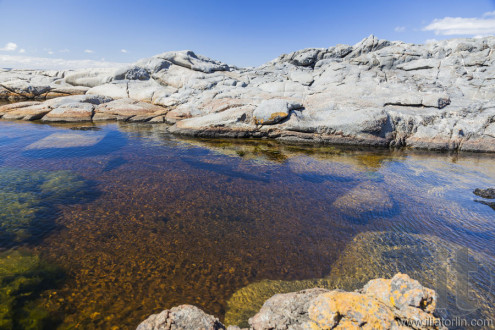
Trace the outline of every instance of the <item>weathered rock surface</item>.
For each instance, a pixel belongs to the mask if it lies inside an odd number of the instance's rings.
[[[277,294],[266,301],[259,312],[248,321],[252,329],[362,329],[444,329],[434,314],[436,306],[436,293],[432,290],[424,287],[418,282],[406,275],[398,273],[391,279],[376,279],[369,282],[360,290],[353,292],[347,292],[340,290],[329,290],[317,288],[284,294]],[[206,314],[194,306],[183,305],[151,316],[138,326],[137,330],[156,329],[224,329],[225,327],[214,317]],[[229,329],[238,329],[238,326],[230,326]]]
[[[472,39],[454,39],[420,45],[388,41],[369,36],[353,46],[343,45],[318,49],[305,49],[282,55],[274,60],[256,68],[236,68],[189,51],[167,52],[118,69],[100,69],[69,71],[0,70],[0,99],[14,100],[40,100],[85,93],[119,99],[131,99],[163,107],[163,115],[132,115],[136,120],[171,124],[173,133],[209,137],[270,137],[283,140],[383,146],[407,146],[415,148],[495,152],[495,37]],[[41,118],[70,121],[94,120],[89,106],[72,113],[64,107],[46,112],[46,108],[18,109],[3,115],[4,119],[36,120]],[[111,116],[99,115],[95,119],[129,120],[125,115],[111,114]],[[8,111],[0,107],[0,115]]]
[[[473,193],[478,196],[483,198],[490,199],[495,199],[495,188],[490,188],[484,189],[476,188]]]
[[[138,326],[136,330],[171,330],[194,329],[214,330],[221,329],[225,329],[225,327],[220,323],[218,319],[205,313],[195,306],[187,305],[180,305],[182,306],[175,307],[169,310],[165,310],[158,314],[152,315]]]
[[[289,111],[298,108],[302,106],[289,103],[285,100],[279,99],[272,99],[264,101],[254,110],[253,114],[253,118],[255,123],[261,125],[266,125],[275,124],[279,122],[283,119],[289,116]]]
[[[44,103],[29,101],[10,104],[0,107],[0,118],[8,119],[39,120],[50,122],[76,122],[110,120],[116,120],[140,122],[144,122],[149,121],[156,117],[163,116],[169,111],[165,108],[127,98],[114,100],[110,97],[90,94],[82,95],[61,97],[43,102]]]

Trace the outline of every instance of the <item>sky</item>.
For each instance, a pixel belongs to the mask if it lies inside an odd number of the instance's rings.
[[[451,38],[495,35],[495,0],[422,0],[396,1],[388,0],[294,1],[256,0],[246,1],[226,0],[180,1],[152,0],[0,0],[0,67],[29,68],[70,68],[116,66],[167,51],[188,49],[223,62],[240,66],[258,66],[282,54],[309,47],[326,48],[340,43],[352,45],[371,34],[383,39],[420,43]]]

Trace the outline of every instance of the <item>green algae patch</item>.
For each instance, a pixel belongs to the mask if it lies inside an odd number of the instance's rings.
[[[266,300],[276,294],[280,294],[299,291],[310,288],[319,288],[334,289],[335,286],[332,280],[324,278],[320,279],[315,279],[295,281],[265,280],[251,284],[235,292],[227,303],[227,308],[225,316],[225,324],[230,325],[238,325],[241,327],[249,327],[248,319],[253,316],[259,311]]]
[[[77,202],[84,198],[88,190],[87,182],[68,171],[35,171],[7,168],[0,168],[0,248],[12,246],[28,241],[34,236],[45,232],[53,226],[52,222],[55,212],[54,205],[72,203]]]
[[[39,256],[17,251],[8,251],[0,254],[0,329],[40,329],[49,327],[55,320],[52,314],[44,308],[38,299],[41,292],[47,289],[53,288],[63,277],[63,273],[61,269],[42,261]]]
[[[320,279],[289,281],[265,280],[251,284],[235,292],[228,301],[224,323],[231,325],[235,324],[249,328],[248,319],[256,314],[266,300],[276,294],[294,292],[312,288],[340,289],[351,292],[362,287],[369,281],[377,278],[390,278],[399,273],[404,273],[419,281],[422,285],[434,289],[439,296],[437,304],[437,314],[444,319],[464,318],[468,320],[481,319],[493,319],[493,308],[495,308],[495,295],[491,290],[491,275],[495,269],[495,261],[485,254],[469,250],[464,247],[434,236],[392,232],[366,232],[357,235],[332,266],[332,270],[327,277]],[[466,274],[469,274],[469,281],[465,283],[461,281]],[[465,292],[458,289],[466,285]]]

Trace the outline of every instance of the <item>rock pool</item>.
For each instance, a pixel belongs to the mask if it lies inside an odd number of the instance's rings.
[[[473,194],[473,189],[495,187],[495,156],[490,154],[450,154],[326,146],[289,145],[265,140],[227,140],[183,139],[165,133],[160,125],[115,123],[95,126],[91,124],[49,125],[33,123],[0,121],[0,295],[4,295],[0,325],[26,326],[27,319],[37,326],[86,329],[97,328],[132,329],[150,314],[184,303],[193,304],[229,323],[244,324],[265,299],[278,292],[287,292],[315,286],[349,289],[357,288],[370,279],[404,272],[439,291],[442,317],[486,318],[494,316],[495,212],[485,200]],[[30,298],[19,303],[16,294],[26,296]]]

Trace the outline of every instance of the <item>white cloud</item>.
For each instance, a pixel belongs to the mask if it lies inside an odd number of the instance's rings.
[[[8,42],[5,46],[4,48],[0,48],[0,51],[14,51],[18,48],[17,44],[16,44],[12,42]]]
[[[432,43],[434,43],[438,41],[437,39],[433,38],[431,39],[429,39],[425,40],[425,44]]]
[[[394,31],[397,32],[404,32],[406,29],[406,27],[402,26],[398,26],[394,28]]]
[[[64,49],[59,50],[60,53],[66,53],[70,52],[70,50],[66,48]]]
[[[121,63],[86,60],[69,60],[50,58],[33,57],[14,55],[0,55],[0,68],[32,69],[51,69],[56,70],[71,69],[94,68],[114,68],[129,65],[126,63]]]
[[[54,52],[50,50],[51,51],[46,52],[50,55],[53,55],[54,53]]]
[[[127,53],[129,52],[125,49],[121,49],[121,52],[123,53]]]
[[[19,53],[23,54],[24,52],[25,54],[26,50],[22,48],[22,49],[19,50]]]
[[[84,54],[85,53],[91,54],[95,52],[94,51],[89,49],[84,50]]]
[[[486,13],[480,18],[447,17],[440,19],[436,19],[423,29],[425,31],[432,31],[437,35],[459,35],[480,36],[495,35],[495,11]]]

